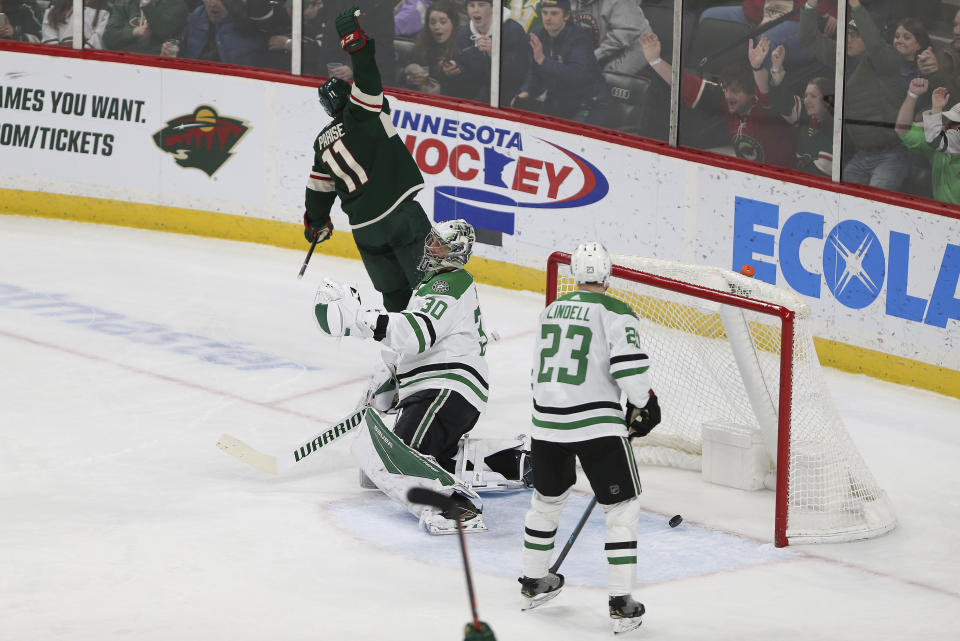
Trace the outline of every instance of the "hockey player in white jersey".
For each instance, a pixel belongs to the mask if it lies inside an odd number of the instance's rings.
[[[576,478],[575,458],[579,460],[599,503],[605,510],[609,600],[609,610],[615,633],[638,628],[645,608],[632,597],[636,568],[640,483],[629,437],[646,435],[660,420],[660,410],[647,375],[648,357],[641,348],[638,319],[628,305],[605,294],[612,269],[611,259],[603,245],[595,241],[579,245],[572,256],[571,266],[577,290],[558,298],[541,313],[532,368],[533,410],[532,456],[535,473],[531,506],[525,517],[522,588],[523,609],[530,609],[556,596],[564,585],[563,575],[548,572],[560,516]],[[621,404],[621,392],[627,396],[626,415]]]
[[[460,438],[474,427],[485,408],[489,393],[487,365],[484,356],[487,343],[478,296],[472,275],[463,268],[471,254],[475,236],[472,226],[462,219],[437,223],[427,236],[420,270],[426,274],[413,293],[405,310],[398,312],[362,308],[356,291],[329,280],[319,288],[314,310],[321,330],[334,336],[371,337],[400,355],[394,370],[386,376],[379,397],[393,396],[393,385],[398,393],[399,415],[392,433],[421,456],[412,458],[410,452],[402,452],[403,459],[412,461],[412,468],[396,462],[398,443],[378,428],[360,432],[351,450],[366,475],[382,490],[420,518],[422,524],[432,533],[456,532],[454,519],[461,516],[466,531],[483,529],[481,501],[475,492],[453,475]],[[405,492],[413,486],[428,487],[455,497],[459,508],[454,512],[434,513],[432,508],[408,503]],[[422,472],[423,462],[436,468],[431,472]],[[393,403],[378,406],[375,400],[374,407],[386,410]]]

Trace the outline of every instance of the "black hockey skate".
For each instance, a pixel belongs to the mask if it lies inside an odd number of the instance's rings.
[[[631,595],[609,597],[609,611],[613,626],[613,632],[616,634],[627,632],[640,627],[645,609],[644,605],[634,600]]]
[[[523,599],[523,603],[521,607],[521,611],[532,609],[556,597],[560,592],[564,584],[564,576],[559,574],[549,573],[544,577],[540,578],[521,577],[517,579],[521,584],[521,595]]]

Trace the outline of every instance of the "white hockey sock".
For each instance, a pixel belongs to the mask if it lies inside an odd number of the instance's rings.
[[[545,497],[535,490],[532,492],[531,507],[525,516],[524,545],[522,556],[524,576],[532,578],[541,578],[547,575],[554,548],[554,539],[556,535],[559,519],[570,492],[569,489],[558,497]]]
[[[639,500],[635,497],[625,501],[604,507],[606,527],[605,548],[608,564],[608,587],[610,596],[617,596],[631,594],[635,583],[637,558],[637,533],[640,508]]]

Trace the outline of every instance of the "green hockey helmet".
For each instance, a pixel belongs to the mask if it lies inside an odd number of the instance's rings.
[[[349,83],[336,77],[332,77],[318,88],[319,101],[328,115],[332,117],[341,112],[347,104],[351,88]]]

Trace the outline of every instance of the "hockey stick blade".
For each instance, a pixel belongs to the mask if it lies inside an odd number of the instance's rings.
[[[267,473],[277,475],[278,471],[277,457],[261,453],[242,441],[228,434],[222,434],[218,441],[217,445],[220,449],[255,468]]]
[[[369,406],[364,406],[343,419],[333,426],[323,431],[280,456],[275,456],[263,453],[240,440],[228,434],[223,434],[217,442],[217,446],[226,453],[263,472],[276,475],[284,472],[305,459],[313,453],[343,436],[361,424]]]
[[[408,490],[407,499],[412,503],[426,505],[445,510],[451,507],[455,507],[455,503],[450,497],[429,489],[420,487],[415,487]]]

